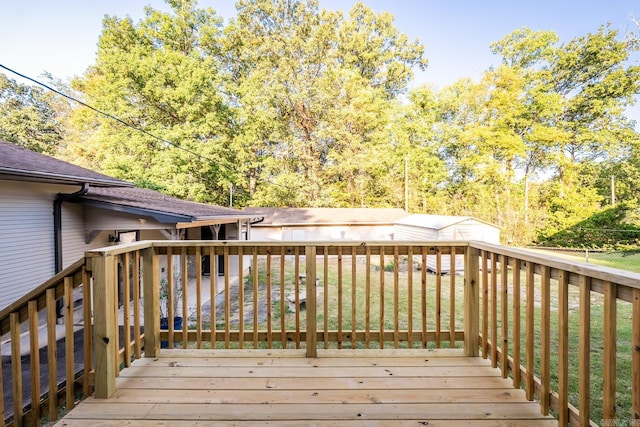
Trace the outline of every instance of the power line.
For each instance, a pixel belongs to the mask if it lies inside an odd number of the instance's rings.
[[[14,70],[0,63],[0,68],[1,68],[22,78],[28,80],[53,92],[63,97],[79,104],[105,117],[116,121],[130,128],[171,146],[188,153],[200,159],[232,170],[237,173],[238,171],[223,165],[219,162],[183,147],[178,144],[171,141],[155,135],[150,132],[129,123],[118,117],[103,111],[74,97],[64,93],[48,85]],[[257,180],[268,184],[287,189],[289,189],[289,187],[273,182],[260,179]]]
[[[118,117],[103,111],[84,102],[62,92],[48,85],[0,64],[0,68],[10,72],[20,77],[30,81],[47,89],[61,96],[77,103],[87,108],[108,118],[116,121],[132,129],[142,133],[159,141],[186,152],[199,158],[210,162],[222,166],[220,163],[189,149],[185,148],[178,144],[163,138],[155,135],[150,132],[129,123]]]

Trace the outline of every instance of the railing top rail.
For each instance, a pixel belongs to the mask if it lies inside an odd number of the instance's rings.
[[[25,309],[29,301],[39,298],[43,298],[45,291],[49,288],[57,286],[61,284],[64,278],[81,272],[85,261],[83,257],[36,288],[32,290],[10,305],[0,311],[0,323],[4,323],[4,322],[12,312]],[[5,333],[4,328],[2,333]]]
[[[169,247],[179,248],[184,247],[214,247],[218,246],[239,247],[253,246],[260,247],[304,247],[308,246],[321,247],[351,247],[355,246],[362,247],[386,247],[405,246],[418,247],[422,246],[433,247],[468,247],[469,243],[465,241],[418,241],[410,240],[402,241],[398,240],[372,241],[350,240],[332,241],[289,241],[221,240],[151,240],[94,249],[86,253],[86,256],[91,257],[114,255],[119,255],[125,253],[152,247],[164,248]]]
[[[564,259],[550,255],[542,254],[526,249],[513,248],[484,242],[476,241],[470,241],[469,245],[474,248],[518,259],[536,264],[547,266],[553,269],[561,270],[578,275],[585,276],[603,281],[625,286],[631,288],[640,289],[640,274],[634,272],[603,266],[599,266],[578,261]]]

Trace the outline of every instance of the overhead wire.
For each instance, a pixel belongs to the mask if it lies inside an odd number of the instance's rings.
[[[116,116],[101,110],[74,97],[64,93],[48,85],[14,70],[0,63],[0,68],[1,68],[22,78],[28,80],[53,92],[63,97],[79,104],[93,111],[132,129],[142,133],[163,143],[174,147],[206,161],[225,167],[219,162],[209,158],[187,148],[183,147],[179,144],[158,136],[142,128],[131,124]]]
[[[127,122],[124,120],[112,114],[103,111],[70,95],[64,93],[44,83],[1,64],[0,63],[0,68],[43,87],[52,92],[91,110],[107,118],[115,121],[134,130],[142,133],[161,142],[188,153],[202,160],[204,160],[225,168],[231,169],[231,167],[223,165],[219,162],[207,157],[187,148],[183,147],[179,144],[156,135],[144,129]],[[260,181],[283,188],[288,189],[286,186],[276,183],[268,181],[260,180]]]

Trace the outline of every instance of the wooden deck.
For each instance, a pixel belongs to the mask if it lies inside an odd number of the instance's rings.
[[[526,401],[524,391],[513,389],[511,380],[503,379],[499,370],[492,368],[486,359],[465,357],[461,350],[318,350],[318,359],[304,358],[304,350],[163,350],[159,357],[136,360],[132,366],[121,371],[117,381],[117,391],[112,398],[104,400],[88,398],[65,416],[56,426],[191,426],[195,425],[238,426],[276,425],[281,426],[458,426],[556,426],[557,420],[541,415],[539,403]]]

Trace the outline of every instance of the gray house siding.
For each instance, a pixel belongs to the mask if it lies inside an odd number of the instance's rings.
[[[85,251],[109,245],[108,232],[102,232],[98,235],[88,244],[86,242],[87,229],[85,225],[85,216],[84,207],[80,205],[68,203],[63,203],[62,208],[62,227],[63,269],[72,264],[84,256]]]
[[[53,241],[53,202],[58,192],[64,191],[69,187],[41,184],[6,181],[0,181],[0,257],[1,261],[0,266],[0,309],[5,307],[52,276],[55,268]]]

